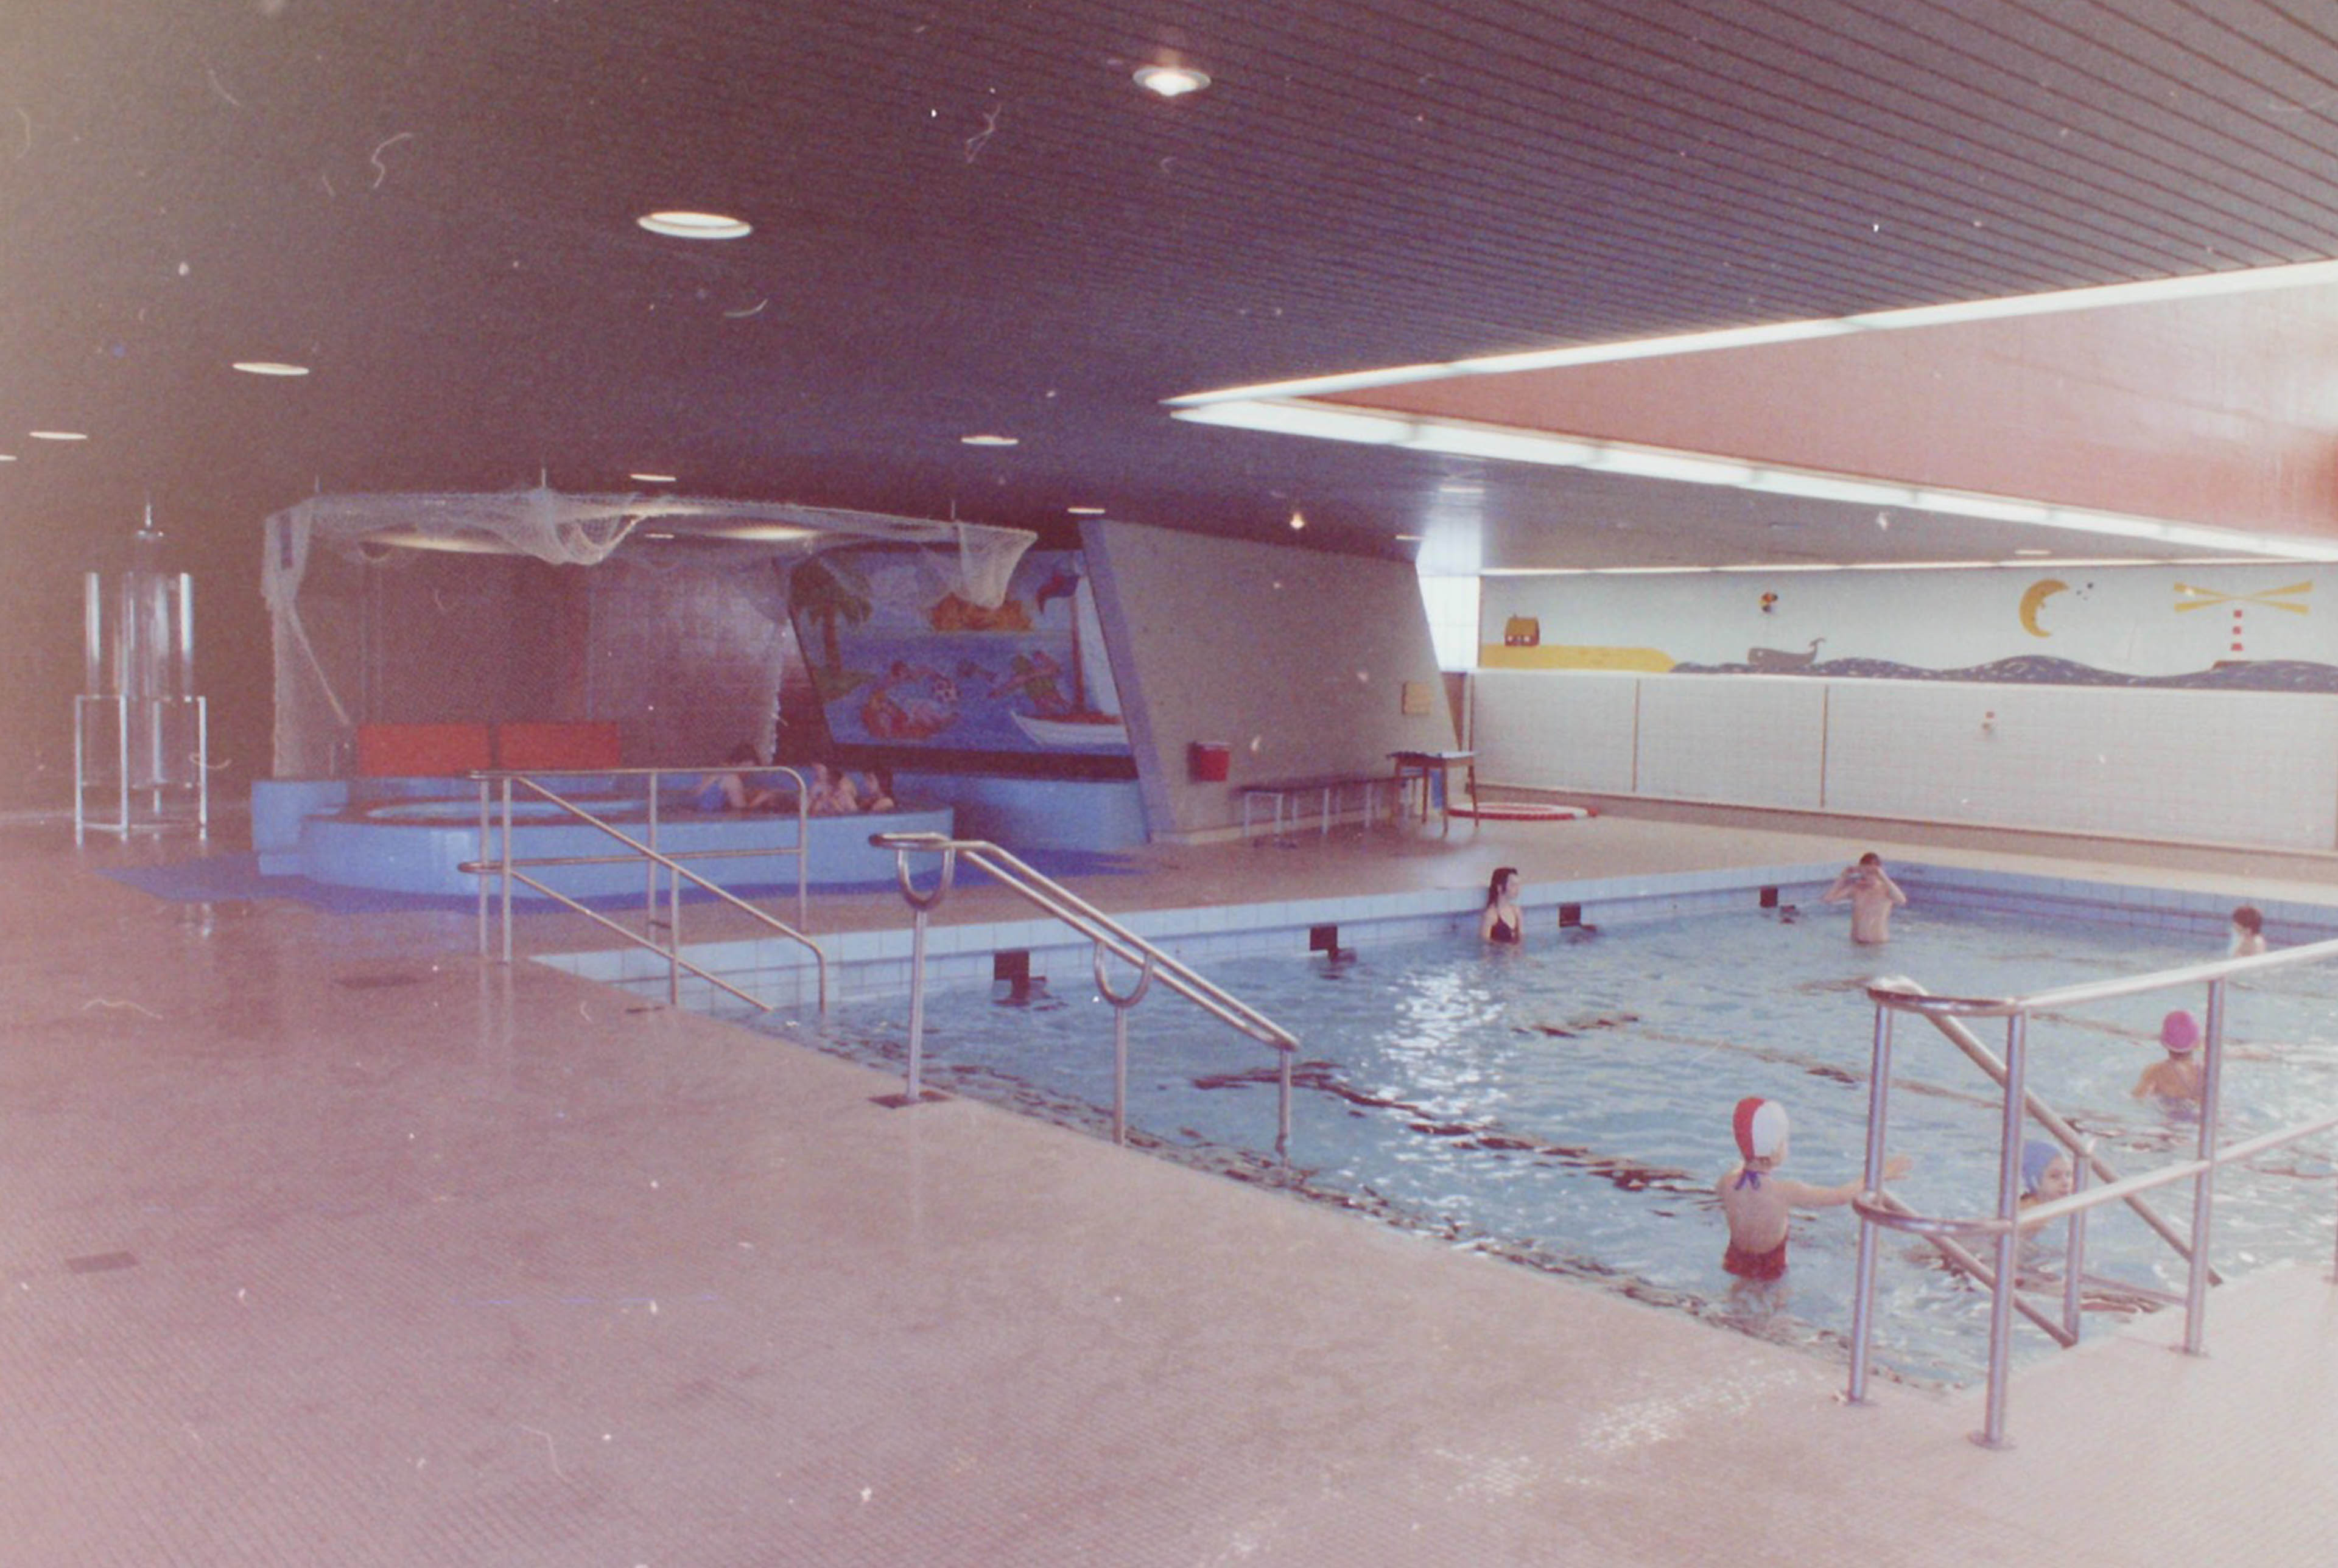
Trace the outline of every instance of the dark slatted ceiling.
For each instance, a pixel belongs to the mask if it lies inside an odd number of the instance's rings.
[[[91,426],[89,451],[0,464],[0,517],[63,564],[75,529],[157,494],[234,560],[258,516],[310,490],[555,484],[606,489],[643,462],[676,467],[693,488],[1036,524],[1086,502],[1141,520],[1275,539],[1298,504],[1337,546],[1397,551],[1396,534],[1456,527],[1437,485],[1471,477],[1490,548],[1547,564],[1942,555],[2005,548],[2010,532],[1947,519],[1877,531],[1861,510],[1475,465],[1173,424],[1159,400],[1213,385],[2338,256],[2338,11],[2266,0],[1356,0],[1338,5],[712,0],[667,6],[622,0],[21,1],[0,15],[0,451],[44,424]],[[740,211],[759,230],[738,246],[683,246],[638,232],[633,216],[664,204]],[[1135,65],[1174,54],[1213,74],[1209,93],[1164,103],[1130,85]],[[260,387],[220,369],[240,356],[315,360],[306,384]],[[1010,453],[970,451],[957,437],[990,427],[1025,437]]]

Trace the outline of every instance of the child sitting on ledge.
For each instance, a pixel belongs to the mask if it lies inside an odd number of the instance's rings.
[[[845,815],[893,810],[896,806],[881,771],[856,772],[834,769],[825,763],[813,763],[810,769],[808,789],[807,808],[813,815]]]

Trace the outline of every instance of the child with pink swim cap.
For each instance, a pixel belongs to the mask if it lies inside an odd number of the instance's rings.
[[[2199,1024],[2191,1013],[2179,1009],[2166,1014],[2161,1027],[2160,1041],[2167,1053],[2166,1059],[2146,1067],[2131,1093],[2137,1099],[2149,1096],[2173,1100],[2199,1100],[2204,1070],[2196,1050],[2201,1040]]]
[[[1741,1278],[1763,1280],[1779,1279],[1785,1270],[1788,1235],[1793,1209],[1837,1206],[1848,1203],[1862,1190],[1859,1180],[1823,1189],[1773,1173],[1787,1154],[1789,1126],[1785,1109],[1776,1102],[1751,1095],[1737,1102],[1732,1122],[1741,1161],[1718,1182],[1717,1191],[1731,1236],[1722,1266]],[[1887,1180],[1904,1175],[1912,1163],[1907,1155],[1892,1155],[1886,1162]]]

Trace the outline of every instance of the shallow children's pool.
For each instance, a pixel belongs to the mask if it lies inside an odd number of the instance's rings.
[[[1861,988],[1875,974],[1904,974],[1935,992],[2001,995],[2216,956],[2151,932],[1945,911],[1903,911],[1888,949],[1854,948],[1838,910],[1798,917],[1751,913],[1643,923],[1505,950],[1464,938],[1308,960],[1248,959],[1203,965],[1209,976],[1302,1037],[1288,1184],[1303,1195],[1370,1211],[1391,1223],[1793,1343],[1841,1343],[1848,1330],[1856,1226],[1846,1208],[1797,1220],[1786,1279],[1755,1286],[1725,1275],[1714,1181],[1733,1161],[1730,1107],[1745,1093],[1783,1102],[1794,1120],[1789,1174],[1828,1184],[1858,1173],[1873,1013]],[[1028,996],[938,992],[928,1008],[928,1082],[1091,1129],[1109,1123],[1112,1019],[1083,969]],[[1276,1182],[1274,1054],[1159,989],[1131,1015],[1131,1142],[1255,1181]],[[2196,992],[2132,999],[2032,1024],[2030,1086],[2078,1126],[2125,1174],[2189,1155],[2198,1129],[2183,1111],[2129,1097],[2169,1006],[2205,1007]],[[1921,1019],[1898,1023],[1892,1146],[1917,1161],[1895,1192],[1929,1212],[1980,1214],[1995,1208],[1998,1091]],[[2225,1096],[2227,1139],[2319,1115],[2338,1086],[2338,974],[2296,969],[2231,993]],[[1985,1365],[1987,1295],[1912,1238],[1889,1237],[1880,1279],[1876,1357],[1895,1374],[1929,1383],[1977,1381]],[[2212,1255],[2225,1274],[2331,1254],[2333,1169],[2319,1141],[2274,1153],[2220,1180]],[[2117,1283],[2180,1293],[2184,1264],[2123,1207],[2108,1207],[2089,1222],[2088,1272]],[[839,1009],[819,1033],[773,1022],[774,1033],[898,1071],[906,1049],[907,999]],[[2136,1311],[2134,1296],[2109,1283],[2094,1292],[2107,1311]],[[2160,1210],[2186,1223],[2189,1187],[2157,1194]],[[2059,1269],[2058,1241],[2029,1243],[2034,1269]],[[2051,1353],[2044,1337],[2023,1326],[2024,1355]],[[2001,1052],[2002,1024],[1981,1019],[1976,1032]]]

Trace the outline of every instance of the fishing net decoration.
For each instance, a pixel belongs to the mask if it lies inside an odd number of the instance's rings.
[[[826,545],[875,538],[909,544],[940,589],[987,608],[1002,602],[1015,566],[1036,536],[1024,530],[781,504],[635,495],[570,495],[541,488],[508,493],[316,496],[267,520],[261,587],[271,614],[276,694],[274,772],[280,778],[335,778],[349,773],[358,724],[622,719],[628,758],[686,766],[718,760],[742,738],[770,754],[776,693],[795,646],[786,603],[788,567]]]

